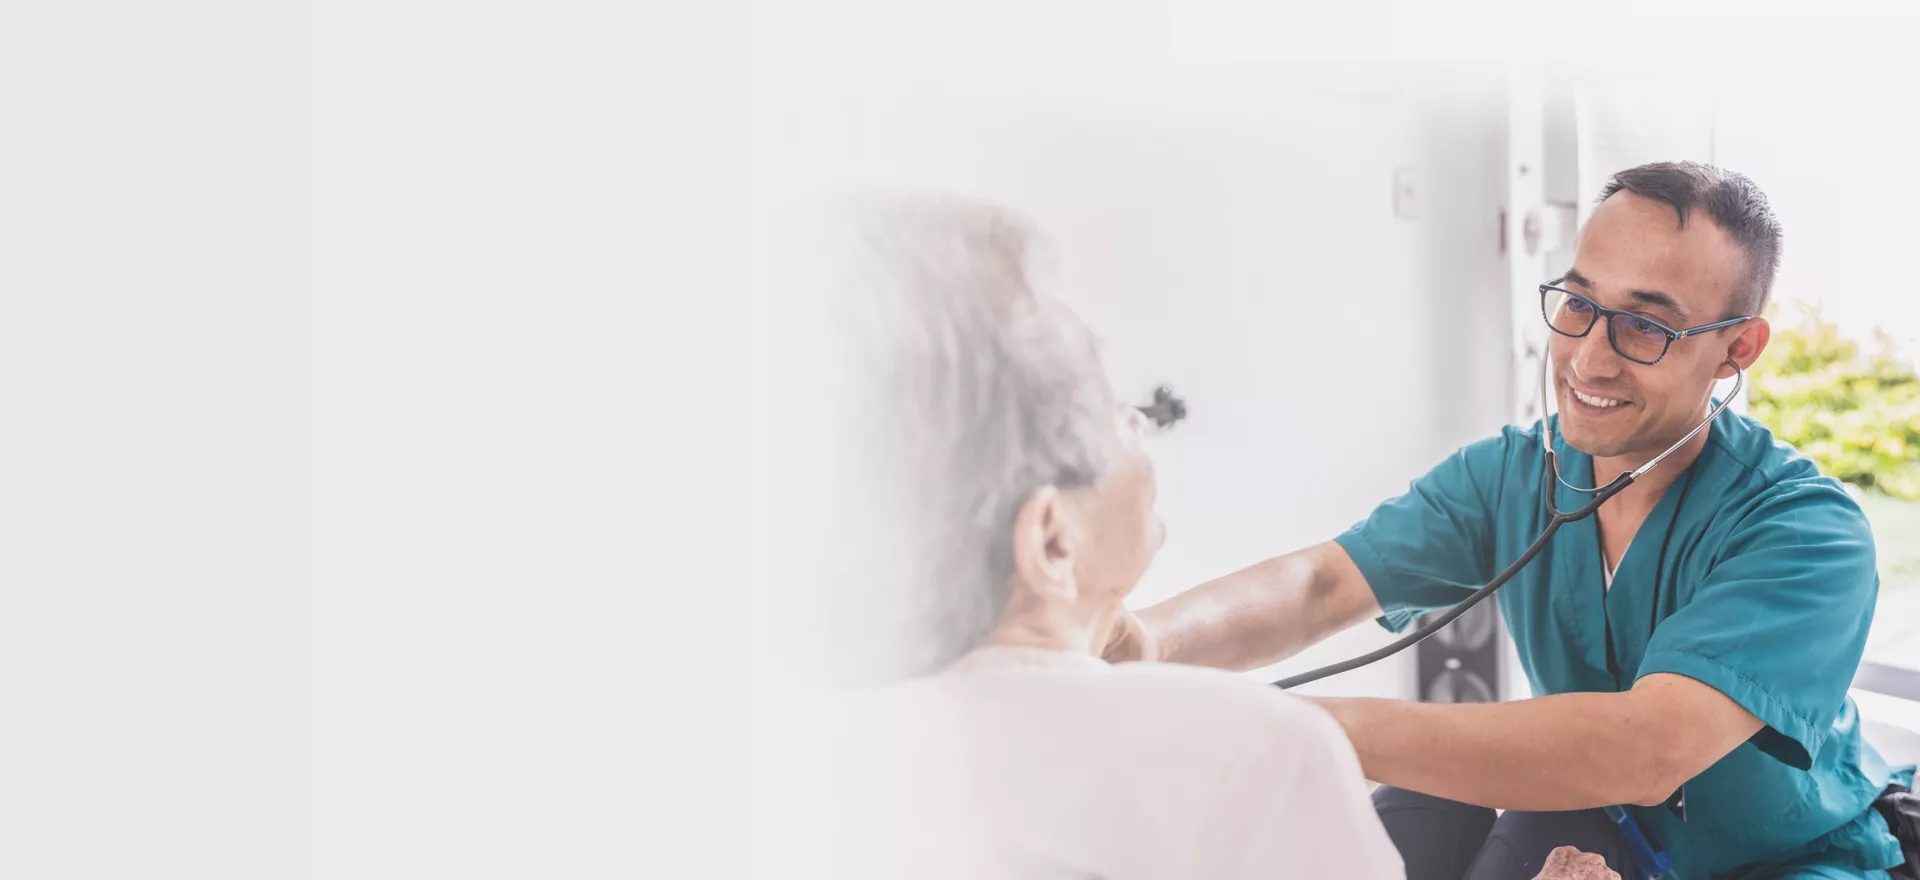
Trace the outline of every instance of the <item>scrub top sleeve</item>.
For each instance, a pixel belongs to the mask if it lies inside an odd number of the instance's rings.
[[[1679,674],[1712,686],[1745,708],[1767,725],[1751,740],[1757,748],[1795,768],[1808,769],[1831,729],[1862,657],[1878,589],[1875,554],[1868,522],[1856,504],[1832,481],[1821,480],[1788,489],[1747,515],[1729,536],[1706,579],[1681,609],[1659,623],[1636,676],[1663,673]]]
[[[1525,435],[1509,427],[1502,434],[1461,448],[1411,485],[1407,493],[1380,504],[1368,517],[1334,539],[1355,562],[1384,611],[1380,624],[1395,632],[1402,631],[1422,613],[1459,602],[1490,578],[1494,500],[1499,497],[1511,450],[1527,442]]]

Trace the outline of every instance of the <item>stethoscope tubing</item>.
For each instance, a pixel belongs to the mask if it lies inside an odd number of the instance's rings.
[[[1550,520],[1541,533],[1518,558],[1485,585],[1463,600],[1410,633],[1377,650],[1272,682],[1273,686],[1285,690],[1359,668],[1389,657],[1426,639],[1492,595],[1543,551],[1549,541],[1561,526],[1589,517],[1603,504],[1690,441],[1708,426],[1738,395],[1745,382],[1745,371],[1731,360],[1725,362],[1734,368],[1738,380],[1734,390],[1712,410],[1702,422],[1668,449],[1633,471],[1624,473],[1603,487],[1585,489],[1571,485],[1561,477],[1553,447],[1553,430],[1547,407],[1551,376],[1551,359],[1543,353],[1541,392],[1542,436],[1547,468],[1558,483],[1576,492],[1594,495],[1587,503],[1575,511],[1563,512],[1559,510],[1549,485],[1545,501]]]

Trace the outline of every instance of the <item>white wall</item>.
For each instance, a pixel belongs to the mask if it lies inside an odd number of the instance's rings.
[[[309,23],[307,177],[311,194],[308,337],[310,522],[311,870],[319,877],[492,876],[495,701],[512,708],[511,691],[496,693],[496,602],[513,591],[499,564],[530,536],[495,524],[512,513],[497,456],[497,419],[512,425],[512,398],[500,393],[499,353],[515,339],[496,304],[511,301],[496,262],[526,246],[525,240],[496,241],[492,24],[486,17],[317,15]],[[421,63],[420,45],[434,44],[433,64]]]
[[[1498,241],[1505,117],[1499,75],[1477,67],[1445,70],[1249,61],[1217,62],[1171,52],[1161,21],[1117,17],[1031,22],[1008,31],[984,21],[922,20],[884,32],[809,18],[763,27],[759,52],[764,186],[877,186],[947,190],[1001,202],[1030,214],[1050,239],[1041,282],[1064,295],[1107,340],[1110,365],[1121,392],[1144,402],[1157,384],[1170,383],[1189,400],[1191,418],[1155,443],[1170,543],[1135,598],[1142,605],[1262,559],[1334,536],[1460,444],[1495,431],[1505,418],[1508,318]],[[1412,693],[1411,654],[1318,686],[1317,690],[1407,696]],[[1282,667],[1303,668],[1381,644],[1384,632],[1365,626]],[[1394,184],[1402,170],[1425,190],[1397,217]]]
[[[303,876],[308,849],[308,436],[306,119],[303,22],[295,16],[19,15],[13,5],[0,29],[0,351],[0,780],[0,877],[258,878]]]
[[[1905,253],[1920,234],[1920,215],[1914,209],[1920,190],[1908,172],[1920,126],[1920,62],[1878,63],[1862,60],[1846,64],[1774,66],[1729,66],[1716,80],[1715,160],[1751,176],[1767,193],[1785,231],[1781,271],[1776,281],[1775,300],[1820,303],[1825,317],[1865,340],[1876,325],[1907,347],[1907,356],[1920,357],[1920,301],[1908,286],[1889,277],[1889,260]]]
[[[10,4],[0,16],[0,552],[0,877],[351,878],[740,875],[749,729],[747,595],[753,432],[746,375],[755,332],[744,265],[748,127],[744,24],[709,3],[684,18],[466,7],[184,11],[139,16],[106,4]]]

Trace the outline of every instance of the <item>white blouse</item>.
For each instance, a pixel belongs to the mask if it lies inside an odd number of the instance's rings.
[[[992,878],[1343,878],[1375,880],[1404,878],[1400,857],[1375,816],[1354,751],[1334,719],[1314,705],[1232,673],[1170,664],[1108,664],[1092,656],[1029,648],[991,647],[974,652],[942,674],[863,695],[848,709],[836,741],[838,780],[834,794],[836,876]]]

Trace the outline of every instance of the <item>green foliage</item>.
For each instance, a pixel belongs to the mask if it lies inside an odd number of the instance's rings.
[[[1827,475],[1902,499],[1920,499],[1920,379],[1912,365],[1897,358],[1883,334],[1876,339],[1875,351],[1866,351],[1814,311],[1807,310],[1796,324],[1778,323],[1769,348],[1751,372],[1751,414],[1814,459]]]

